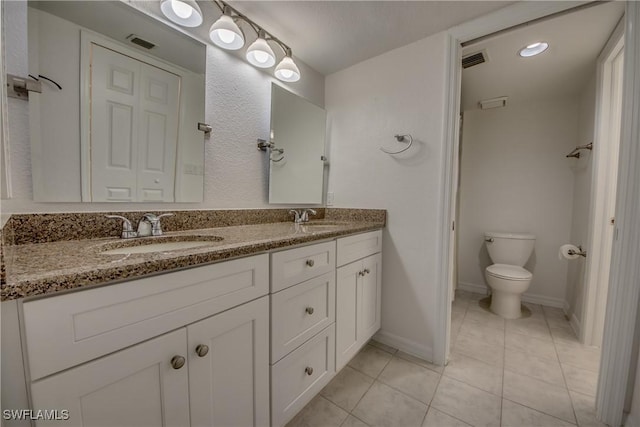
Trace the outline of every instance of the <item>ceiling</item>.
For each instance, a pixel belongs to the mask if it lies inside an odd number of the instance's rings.
[[[232,6],[253,20],[292,48],[295,56],[325,76],[398,47],[408,44],[513,3],[506,1],[243,1],[230,1]]]
[[[463,49],[463,56],[485,50],[489,59],[487,62],[464,70],[462,74],[462,111],[478,108],[478,101],[504,96],[509,96],[509,102],[544,98],[576,95],[581,92],[594,72],[597,58],[624,12],[624,2],[609,2],[545,20],[535,24],[506,32]],[[540,55],[528,58],[522,58],[517,55],[520,48],[538,41],[547,41],[550,46],[548,50]]]

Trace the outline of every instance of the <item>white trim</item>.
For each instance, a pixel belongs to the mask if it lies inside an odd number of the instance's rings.
[[[12,199],[11,160],[9,136],[8,99],[5,87],[6,68],[5,63],[6,59],[5,36],[5,31],[4,26],[0,25],[0,88],[2,88],[0,95],[0,133],[1,143],[2,175],[0,178],[1,192],[1,199]],[[4,9],[4,1],[0,6],[0,24],[5,14]]]
[[[574,332],[577,337],[579,337],[580,336],[581,328],[580,322],[574,312],[570,317],[570,322],[569,320],[570,325]]]
[[[523,302],[542,305],[557,308],[564,308],[569,306],[564,299],[557,298],[536,294],[524,293],[521,298]],[[461,290],[477,294],[488,295],[489,286],[465,282],[458,282],[458,289]]]
[[[568,318],[572,317],[571,316],[571,307],[567,301],[565,301],[562,308],[564,315]]]
[[[589,256],[585,262],[584,282],[585,292],[581,316],[584,327],[579,336],[581,342],[587,345],[601,345],[601,339],[596,332],[597,318],[603,319],[596,314],[604,308],[598,294],[608,288],[608,272],[611,261],[611,231],[608,224],[608,217],[611,213],[610,190],[613,168],[617,166],[617,159],[611,158],[618,150],[617,141],[613,142],[611,137],[612,95],[611,87],[612,79],[612,61],[623,48],[624,26],[624,18],[622,18],[603,49],[598,59],[596,97],[596,109],[592,158],[592,171],[587,250]],[[616,165],[609,166],[613,161]]]
[[[429,347],[388,332],[380,330],[371,338],[374,340],[392,347],[404,352],[433,363],[433,349]]]
[[[640,420],[636,420],[633,416],[633,414],[628,414],[625,420],[623,425],[626,427],[635,427],[639,425],[640,425]]]
[[[450,228],[456,212],[453,212],[456,188],[452,186],[457,178],[454,173],[458,155],[455,149],[458,145],[459,122],[461,86],[460,82],[461,66],[459,59],[461,55],[461,43],[546,16],[572,8],[589,2],[523,2],[511,5],[492,13],[447,30],[446,61],[444,88],[446,94],[444,126],[444,144],[441,160],[442,164],[441,185],[442,190],[439,202],[440,209],[438,223],[441,233],[437,236],[436,247],[438,252],[436,279],[437,286],[436,293],[437,308],[433,346],[433,359],[436,364],[445,365],[449,352],[450,307],[453,273],[456,264],[450,255],[452,235]]]
[[[600,371],[596,401],[597,415],[605,423],[612,426],[621,426],[631,366],[636,364],[638,360],[632,360],[640,287],[640,198],[640,130],[640,28],[640,3],[630,1],[626,3],[625,60],[624,58],[622,135],[620,145],[618,184],[616,210],[616,232],[613,248]]]

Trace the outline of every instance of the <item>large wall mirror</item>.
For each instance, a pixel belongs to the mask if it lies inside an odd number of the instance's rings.
[[[197,126],[204,121],[206,48],[203,44],[169,27],[122,1],[29,1],[29,73],[42,82],[42,94],[31,94],[29,104],[34,200],[45,202],[202,202],[203,196],[205,135]]]
[[[322,204],[323,191],[325,156],[326,113],[323,109],[275,84],[272,85],[271,122],[271,138],[272,146],[269,156],[269,204]]]

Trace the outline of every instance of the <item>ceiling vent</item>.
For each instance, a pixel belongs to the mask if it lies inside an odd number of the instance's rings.
[[[463,69],[469,68],[483,63],[487,61],[487,56],[485,51],[479,52],[467,55],[462,58],[462,65]]]
[[[132,34],[127,37],[127,40],[131,43],[141,47],[145,49],[149,50],[155,47],[156,45],[133,34]]]

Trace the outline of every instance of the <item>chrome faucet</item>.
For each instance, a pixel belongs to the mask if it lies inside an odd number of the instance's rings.
[[[293,213],[295,215],[294,220],[295,223],[305,223],[309,221],[309,214],[316,215],[317,213],[316,211],[312,209],[307,209],[301,210],[299,211],[293,209],[289,211],[289,215]]]
[[[137,234],[139,237],[148,236],[159,236],[163,235],[160,219],[167,216],[173,216],[173,213],[168,213],[157,215],[150,213],[145,213],[140,220],[138,224],[138,229]]]
[[[105,218],[116,219],[121,219],[123,222],[123,226],[121,234],[121,238],[125,239],[134,238],[138,236],[138,232],[134,231],[131,223],[128,219],[122,216],[116,215],[106,215]]]

